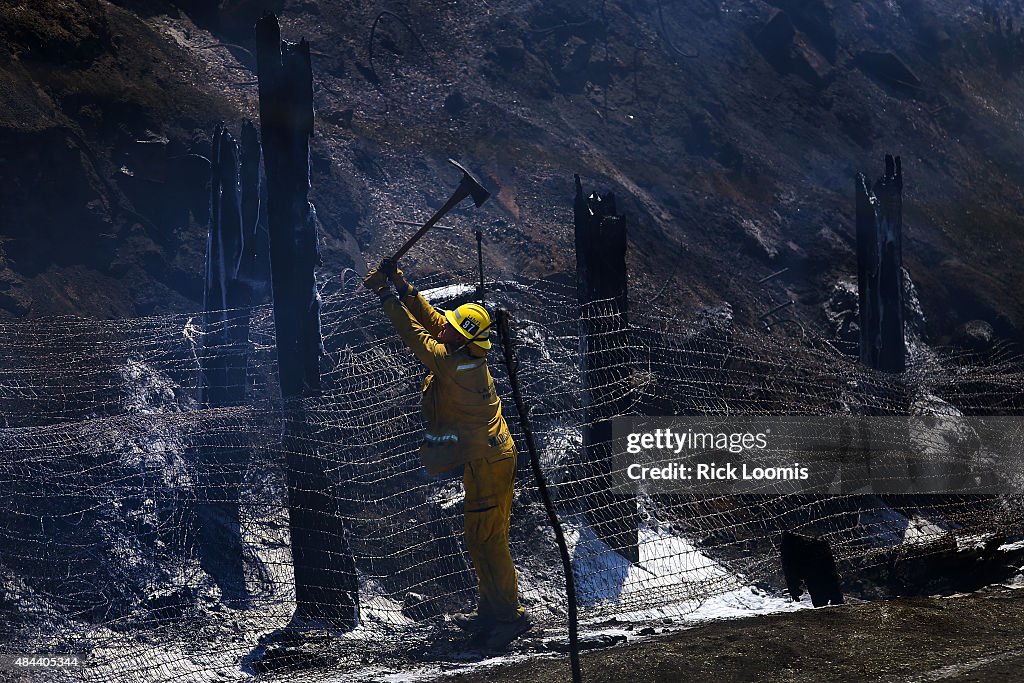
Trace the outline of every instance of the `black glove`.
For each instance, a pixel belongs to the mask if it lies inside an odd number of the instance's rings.
[[[389,287],[387,276],[380,268],[372,268],[367,274],[363,281],[364,286],[380,296],[390,288]]]
[[[386,272],[389,278],[394,285],[400,297],[409,294],[414,289],[405,279],[404,273],[398,266],[397,261],[390,259],[384,259],[379,267],[382,271]]]

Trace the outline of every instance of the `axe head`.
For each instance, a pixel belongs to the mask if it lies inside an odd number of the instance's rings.
[[[470,196],[478,208],[490,198],[490,193],[482,185],[473,174],[468,171],[465,167],[450,157],[447,161],[463,172],[463,177],[460,183],[459,189],[466,194],[463,196]]]

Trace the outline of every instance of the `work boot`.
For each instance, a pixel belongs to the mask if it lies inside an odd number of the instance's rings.
[[[486,642],[486,647],[491,650],[505,650],[513,640],[529,630],[533,625],[527,613],[523,612],[517,619],[507,622],[494,622]]]
[[[476,609],[471,611],[453,614],[451,618],[455,625],[464,631],[471,633],[478,633],[487,629],[493,622],[492,618],[480,615]]]

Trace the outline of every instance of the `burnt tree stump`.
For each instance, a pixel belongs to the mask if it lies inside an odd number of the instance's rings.
[[[282,445],[286,459],[289,517],[296,592],[296,620],[322,622],[341,629],[353,628],[358,620],[358,582],[349,542],[350,532],[341,515],[306,415],[304,400],[317,396],[321,389],[319,363],[323,350],[320,323],[320,299],[316,286],[314,270],[319,261],[315,209],[309,201],[309,139],[313,131],[312,78],[309,44],[304,39],[297,44],[282,41],[277,17],[268,13],[256,23],[257,62],[260,119],[267,190],[273,301],[283,413]]]
[[[242,267],[247,233],[256,227],[246,224],[242,213],[243,196],[239,182],[238,146],[228,130],[219,127],[214,137],[211,172],[210,227],[208,236],[204,293],[204,330],[199,401],[205,407],[224,407],[242,405],[247,401],[247,369],[251,347],[248,341],[253,284]],[[249,603],[245,584],[239,514],[239,499],[243,476],[250,457],[248,448],[206,448],[202,454],[204,490],[197,508],[201,542],[199,549],[200,563],[218,585],[226,603],[240,607]],[[258,194],[258,185],[245,189],[251,193]]]
[[[250,287],[250,306],[262,303],[269,287],[269,261],[267,254],[269,249],[265,228],[261,221],[261,193],[260,170],[262,151],[257,128],[250,120],[245,120],[242,125],[240,143],[240,170],[239,175],[241,198],[240,206],[242,226],[242,239],[241,254],[237,266],[237,279]]]
[[[858,272],[858,288],[860,319],[860,359],[866,366],[889,373],[901,373],[905,368],[905,357],[902,261],[902,191],[903,181],[900,157],[885,156],[885,174],[869,188],[865,175],[858,173],[856,177],[856,225]]]
[[[619,554],[634,563],[639,561],[638,525],[639,514],[635,495],[612,494],[612,418],[622,413],[627,407],[623,398],[629,377],[627,326],[628,322],[627,275],[625,259],[627,231],[625,218],[616,212],[615,198],[613,194],[584,196],[581,181],[577,174],[574,210],[577,286],[577,297],[581,309],[580,330],[584,418],[583,438],[584,458],[584,500],[587,518],[598,537]]]

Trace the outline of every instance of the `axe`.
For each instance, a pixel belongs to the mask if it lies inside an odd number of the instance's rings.
[[[408,239],[396,253],[387,260],[393,263],[397,262],[415,243],[447,213],[467,197],[472,197],[476,207],[480,207],[489,198],[490,194],[474,176],[464,166],[452,159],[447,161],[464,173],[459,185],[447,201],[413,236]]]

